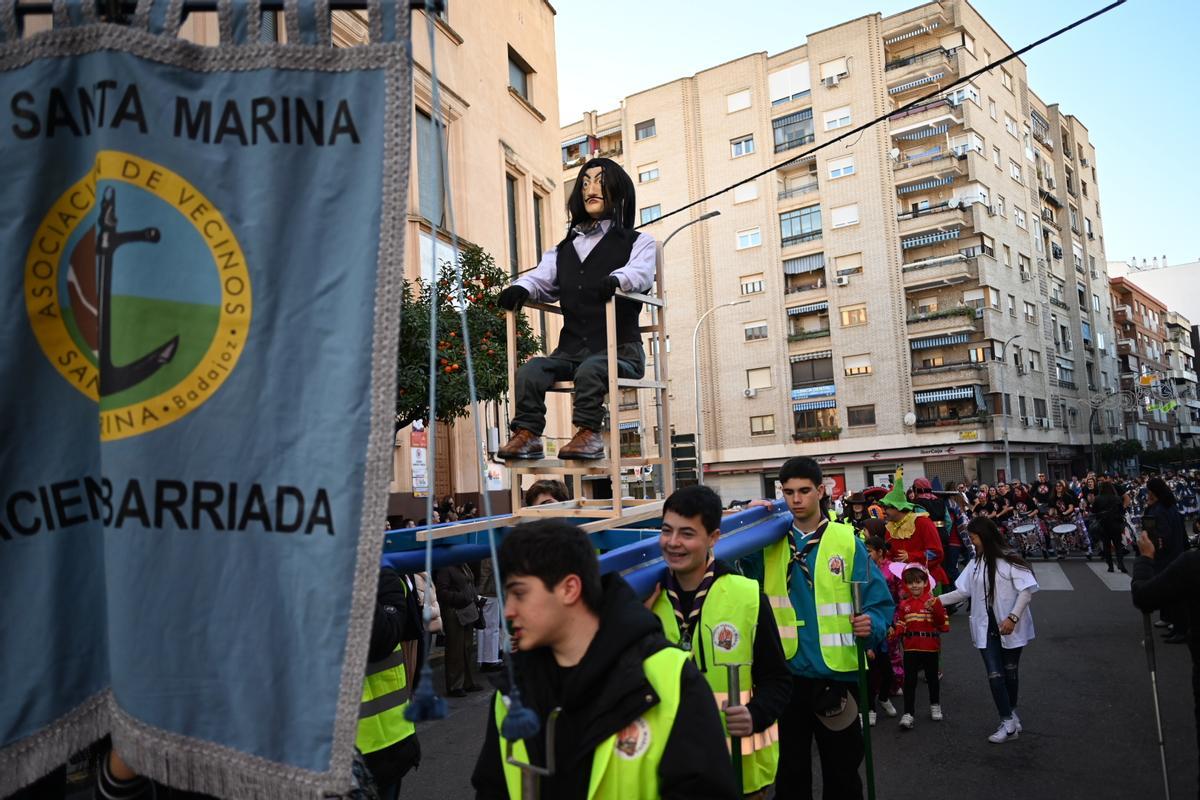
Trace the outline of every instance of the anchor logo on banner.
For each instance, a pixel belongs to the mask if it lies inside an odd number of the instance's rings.
[[[132,154],[106,150],[99,153],[92,169],[62,194],[43,219],[28,249],[25,272],[26,308],[34,334],[49,362],[72,386],[99,405],[101,439],[112,440],[138,435],[170,424],[202,406],[233,372],[246,341],[252,312],[251,286],[245,257],[231,226],[216,206],[183,177],[165,167]]]

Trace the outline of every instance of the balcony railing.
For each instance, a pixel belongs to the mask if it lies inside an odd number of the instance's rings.
[[[1067,303],[1053,296],[1049,298],[1049,302],[1053,305],[1062,309],[1066,310],[1070,309]]]
[[[921,209],[900,213],[896,216],[898,220],[908,220],[917,218],[950,210],[962,210],[961,205],[957,202],[944,201],[944,202]]]
[[[1070,390],[1077,390],[1077,384],[1073,381],[1058,379],[1056,379],[1056,383],[1058,387],[1063,388]]]
[[[940,47],[931,50],[889,62],[885,66],[885,71],[890,71],[913,65],[938,62],[942,61],[954,55],[954,51]]]
[[[916,428],[926,428],[952,426],[970,424],[980,424],[988,422],[990,418],[987,414],[978,413],[970,416],[929,418],[923,419],[917,419]]]
[[[842,430],[839,426],[830,428],[823,428],[799,430],[792,435],[793,440],[799,442],[824,441],[838,439]]]
[[[942,107],[952,108],[953,104],[946,98],[938,98],[912,108],[907,111],[892,116],[888,119],[893,123],[906,118],[920,114]]]
[[[911,366],[911,374],[930,374],[967,369],[985,369],[987,366],[987,362],[965,360],[956,362],[944,363],[939,365],[927,366]],[[980,343],[971,343],[977,345]]]
[[[636,410],[640,406],[636,400],[631,402],[623,402],[619,403],[618,408],[621,411]]]
[[[820,229],[790,236],[783,237],[781,246],[786,247],[805,242],[813,241],[822,237],[823,233],[823,229]]]
[[[801,196],[818,190],[819,186],[818,181],[814,180],[812,182],[780,191],[776,200],[781,201]]]
[[[911,324],[924,321],[961,316],[966,318],[973,319],[977,316],[975,308],[968,306],[957,306],[949,308],[941,309],[934,311],[914,314],[909,316],[906,321]]]
[[[774,144],[774,152],[779,153],[811,143],[815,140],[815,132],[803,135],[789,138],[783,142]]]
[[[823,278],[818,280],[806,283],[789,284],[785,286],[785,294],[794,294],[817,290],[825,288],[825,281]]]
[[[807,331],[796,332],[788,334],[788,342],[794,342],[825,337],[830,335],[830,328],[824,328]]]

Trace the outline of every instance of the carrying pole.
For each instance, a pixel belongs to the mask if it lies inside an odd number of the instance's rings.
[[[869,705],[865,640],[856,636],[856,641],[858,664],[858,679],[860,720],[863,733],[864,754],[868,800],[876,800],[875,784],[869,715]],[[856,617],[862,614],[862,582],[851,581],[854,615]]]
[[[1171,796],[1169,777],[1165,752],[1165,746],[1157,682],[1155,653],[1154,649],[1153,630],[1150,613],[1143,613],[1144,627],[1144,643],[1150,676],[1154,708],[1156,727],[1164,787],[1164,797],[1169,800]]]
[[[727,687],[728,700],[726,704],[741,705],[740,668],[743,664],[724,664],[728,672]],[[740,788],[743,784],[741,744],[741,737],[731,736],[730,740],[732,757],[732,764],[736,785]]]

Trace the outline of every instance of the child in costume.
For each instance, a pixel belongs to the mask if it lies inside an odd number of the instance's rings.
[[[914,724],[915,697],[919,672],[924,671],[929,690],[931,720],[941,721],[943,717],[940,701],[939,668],[940,636],[949,629],[948,617],[942,605],[935,600],[930,590],[931,584],[929,573],[924,566],[914,563],[902,565],[901,575],[909,595],[897,605],[894,627],[895,634],[904,644],[904,712],[899,724],[902,729],[911,730]]]

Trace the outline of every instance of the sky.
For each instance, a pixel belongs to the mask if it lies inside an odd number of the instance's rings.
[[[1056,103],[1083,122],[1097,151],[1097,166],[1107,259],[1114,261],[1167,256],[1169,264],[1200,260],[1200,203],[1194,193],[1200,180],[1200,7],[1196,0],[1128,0],[1124,5],[1025,54],[1030,86],[1046,104]],[[584,111],[616,109],[623,97],[753,52],[779,53],[803,43],[805,35],[870,13],[894,14],[920,4],[914,0],[841,0],[836,3],[789,0],[758,0],[737,4],[715,0],[556,0],[556,37],[561,124],[577,121]],[[1014,50],[1108,4],[1108,0],[973,0],[972,4]]]

